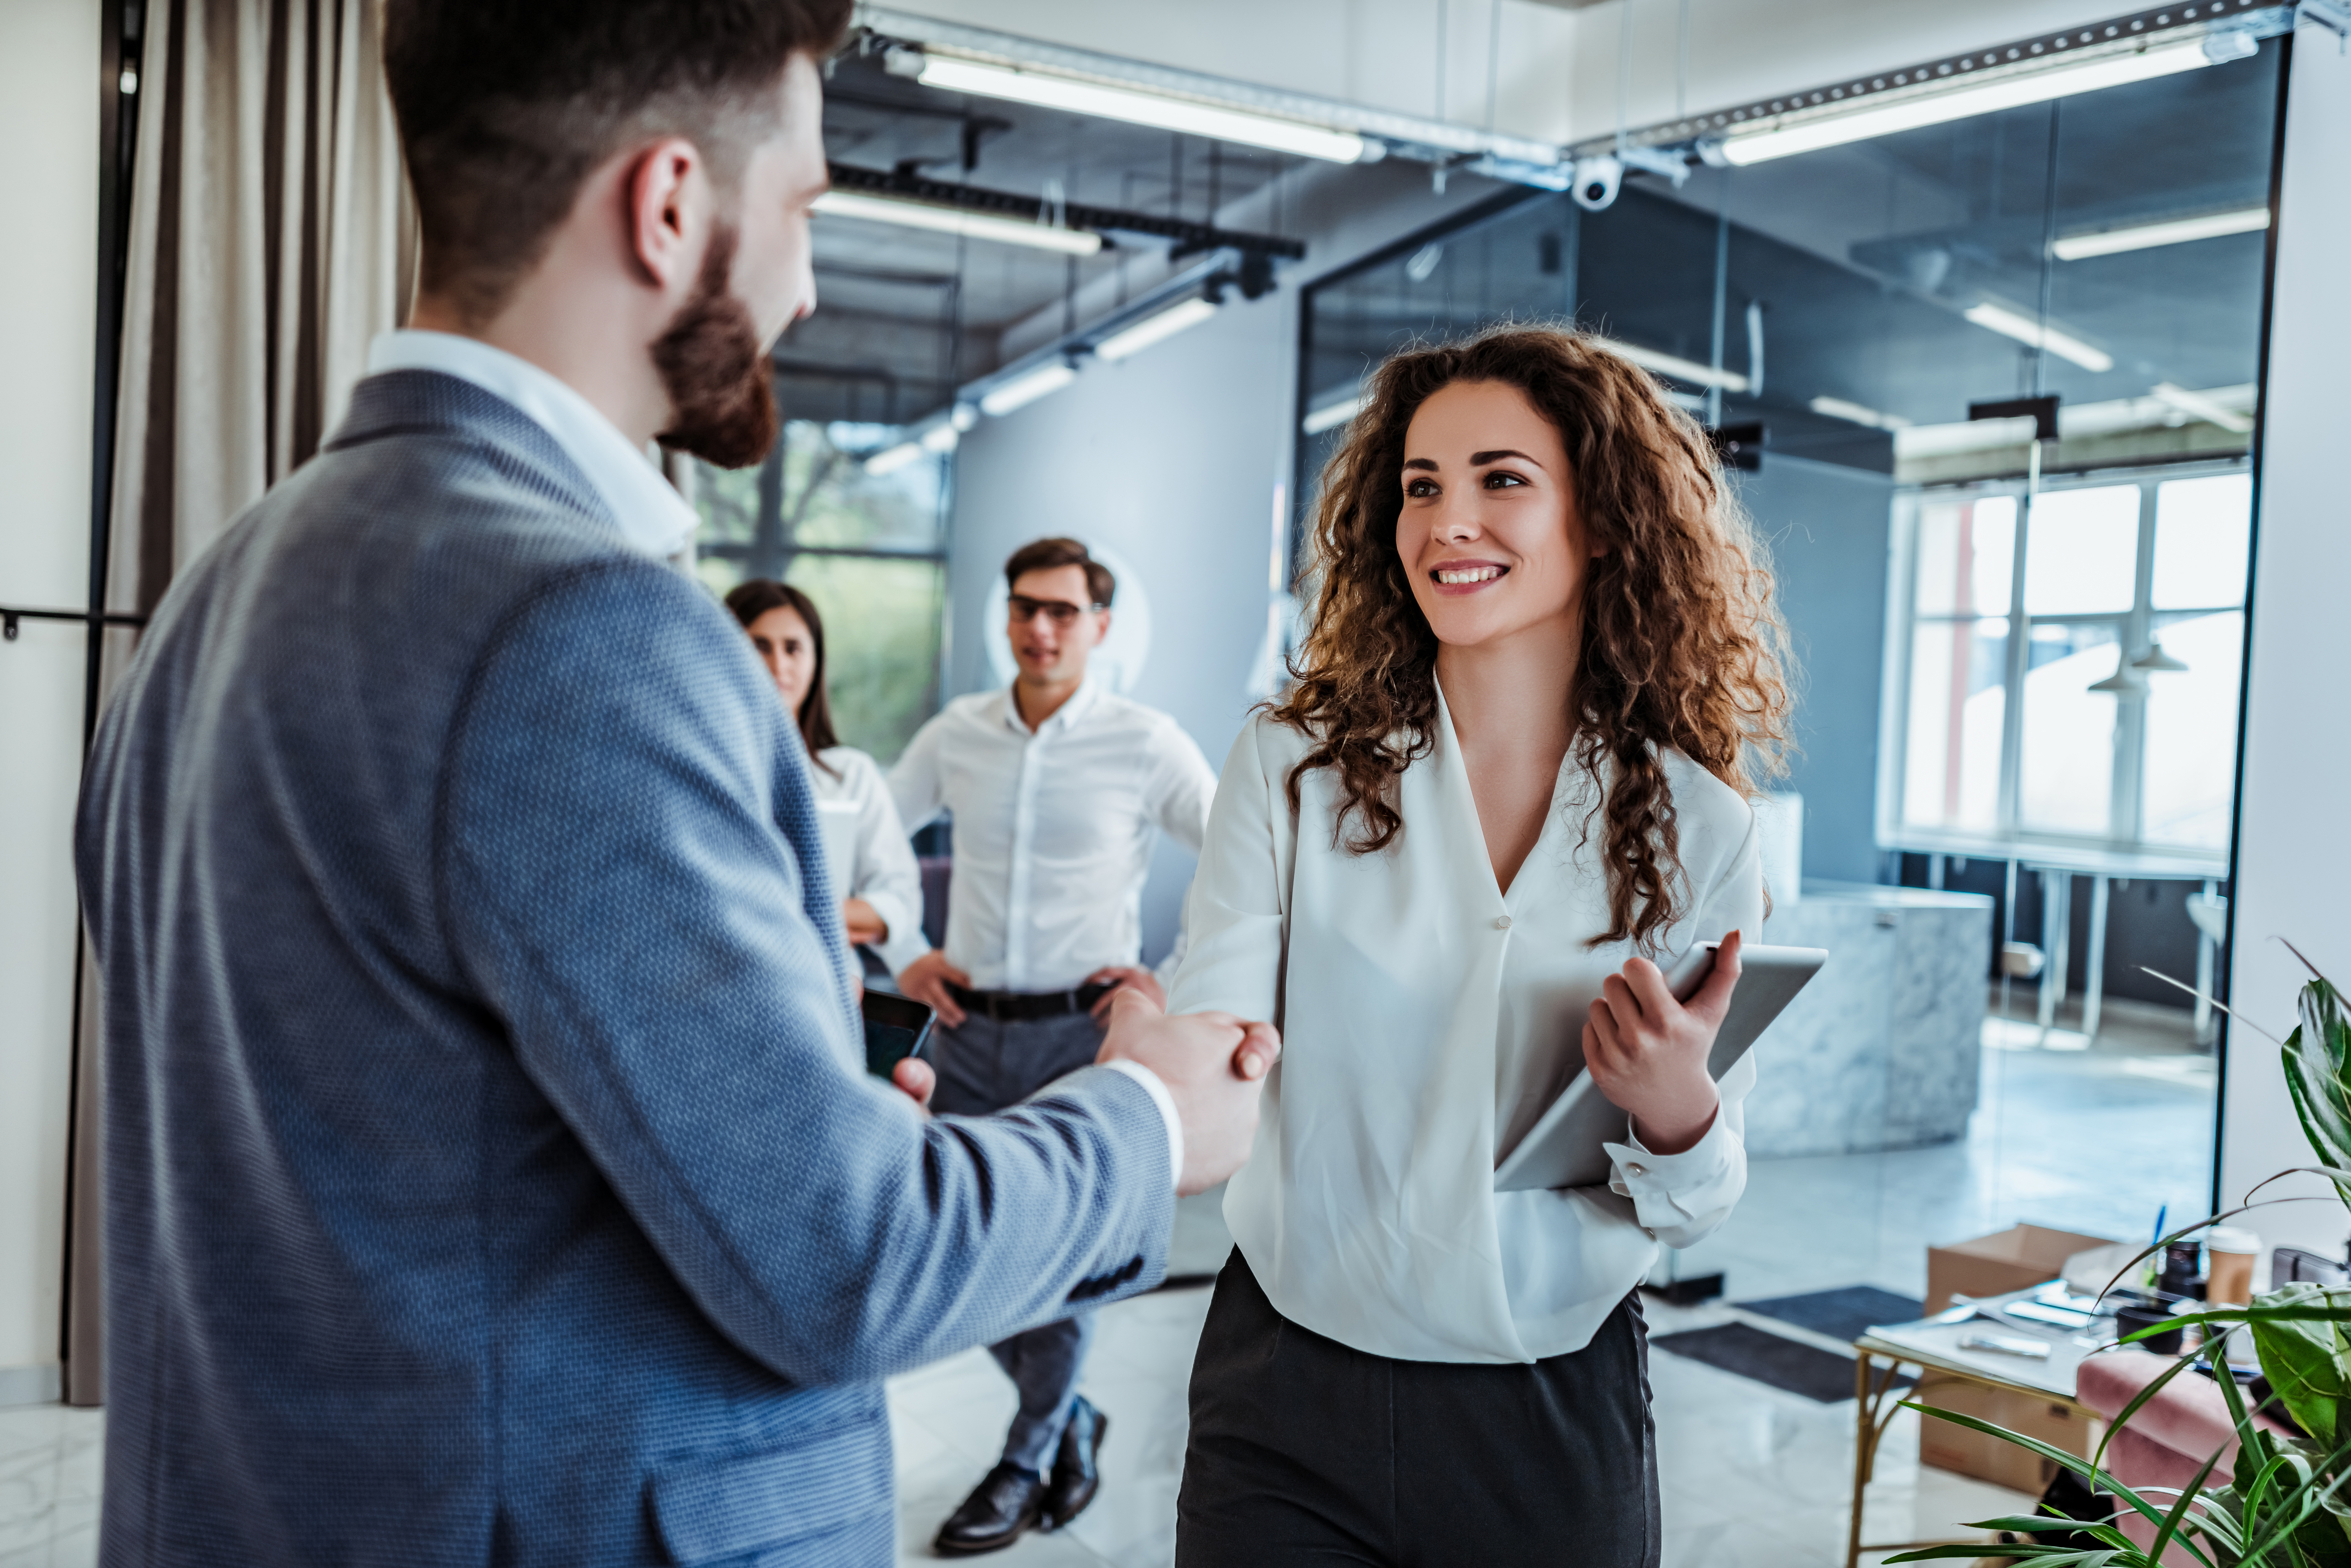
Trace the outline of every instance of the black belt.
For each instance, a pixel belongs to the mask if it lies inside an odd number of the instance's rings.
[[[1062,991],[1031,992],[974,990],[950,983],[947,988],[959,1006],[968,1014],[986,1017],[998,1022],[1030,1021],[1090,1012],[1097,1000],[1115,988],[1106,984],[1091,984]]]

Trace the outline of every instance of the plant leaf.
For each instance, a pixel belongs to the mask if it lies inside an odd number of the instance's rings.
[[[2351,1322],[2351,1289],[2330,1289],[2299,1281],[2261,1296],[2247,1318],[2262,1368],[2287,1411],[2322,1449],[2330,1449],[2337,1443],[2340,1403],[2351,1391],[2346,1385],[2346,1364],[2351,1364],[2351,1338],[2346,1338],[2343,1325]],[[2340,1314],[2330,1318],[2304,1317],[2298,1310],[2320,1304]]]
[[[2091,1483],[2093,1491],[2107,1491],[2160,1529],[2165,1515],[2137,1493],[2109,1473],[2078,1456],[2040,1440],[1957,1412],[1939,1410],[1915,1401],[1902,1401],[1903,1406],[1938,1419],[1957,1424],[2024,1448],[2076,1473]],[[2214,1568],[2211,1560],[2189,1541],[2182,1540],[2177,1543],[2207,1568]]]

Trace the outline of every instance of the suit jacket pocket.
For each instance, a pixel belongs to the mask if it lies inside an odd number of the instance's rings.
[[[862,1426],[812,1435],[787,1447],[752,1454],[686,1461],[655,1475],[650,1485],[656,1524],[674,1563],[687,1565],[729,1559],[832,1530],[893,1508],[893,1456],[885,1420]]]

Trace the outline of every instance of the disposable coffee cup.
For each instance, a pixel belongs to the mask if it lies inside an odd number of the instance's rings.
[[[2207,1301],[2215,1304],[2243,1304],[2251,1301],[2253,1270],[2261,1250],[2260,1237],[2253,1231],[2241,1228],[2219,1226],[2205,1236],[2208,1271]]]

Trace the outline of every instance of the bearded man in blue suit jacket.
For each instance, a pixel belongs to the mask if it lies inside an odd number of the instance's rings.
[[[1175,1193],[1218,1181],[1246,1155],[1272,1032],[1217,1016],[1169,1019],[1128,1001],[1097,1065],[998,1117],[925,1119],[919,1065],[889,1088],[864,1075],[849,967],[797,732],[731,620],[669,563],[693,522],[643,457],[648,437],[732,465],[757,460],[776,434],[765,347],[812,302],[806,213],[824,184],[815,57],[837,42],[848,0],[391,0],[385,52],[425,239],[417,330],[390,335],[327,448],[235,524],[165,598],[107,716],[89,771],[76,842],[84,903],[105,977],[110,1411],[101,1555],[107,1564],[883,1564],[893,1556],[885,1375],[1151,1285],[1162,1275]]]

